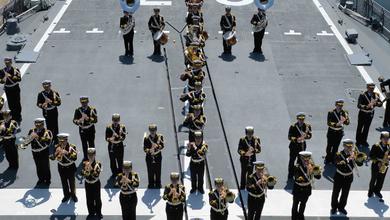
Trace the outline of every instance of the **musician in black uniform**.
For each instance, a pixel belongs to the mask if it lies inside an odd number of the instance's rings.
[[[183,123],[183,126],[189,128],[189,142],[194,142],[195,140],[194,136],[194,132],[199,131],[203,131],[206,121],[206,117],[203,113],[203,107],[200,105],[196,105],[191,107],[193,109],[193,113],[191,113],[191,112],[187,114]]]
[[[153,56],[154,55],[161,55],[161,45],[159,41],[154,40],[154,36],[156,32],[160,31],[164,31],[163,30],[165,27],[164,17],[163,17],[159,15],[160,11],[159,7],[154,9],[154,15],[151,16],[148,22],[148,26],[150,31],[151,31],[153,40],[154,48]]]
[[[18,123],[14,120],[13,121],[11,113],[12,114],[11,110],[4,110],[2,113],[3,119],[0,123],[0,133],[1,143],[5,152],[5,156],[9,164],[9,168],[12,169],[18,169],[19,165],[18,156],[18,151],[17,147],[15,143],[16,141],[16,137],[15,135],[19,127]]]
[[[363,146],[368,147],[367,139],[371,123],[374,116],[374,108],[377,107],[381,107],[383,103],[380,101],[380,97],[378,93],[374,92],[375,87],[375,83],[368,83],[367,86],[367,91],[366,91],[359,96],[357,106],[359,110],[358,119],[358,123],[356,133],[356,145],[359,146]]]
[[[164,138],[162,134],[157,133],[157,125],[153,124],[148,125],[149,135],[145,136],[143,142],[143,148],[146,155],[145,159],[146,161],[148,176],[148,188],[161,189],[161,170],[162,154],[161,152],[164,147]]]
[[[120,28],[121,28],[124,41],[125,49],[125,56],[133,56],[134,53],[133,46],[134,31],[135,21],[134,17],[129,12],[125,11],[124,12],[124,16],[120,18]]]
[[[258,12],[255,14],[253,16],[250,23],[257,28],[255,29],[253,34],[254,38],[254,44],[255,46],[253,50],[253,53],[258,53],[262,54],[262,43],[265,32],[265,30],[268,24],[268,20],[267,20],[265,11],[259,8],[258,7]]]
[[[256,154],[259,154],[261,151],[261,146],[260,138],[255,136],[254,135],[254,128],[251,126],[249,126],[245,128],[245,136],[241,138],[240,138],[237,151],[240,156],[241,172],[241,176],[240,189],[244,190],[246,186],[246,182],[248,175],[250,175],[253,171],[253,164],[256,160]]]
[[[300,151],[299,154],[299,158],[296,164],[293,169],[294,175],[294,184],[292,193],[293,195],[292,216],[292,220],[304,220],[304,213],[308,199],[312,192],[312,185],[313,178],[320,179],[321,177],[321,168],[317,167],[317,169],[315,168],[316,166],[311,158],[312,153],[307,151]]]
[[[190,193],[194,193],[197,189],[199,193],[204,194],[203,184],[204,182],[205,160],[206,154],[208,150],[208,146],[203,140],[203,135],[201,131],[198,131],[194,133],[195,138],[194,142],[192,142],[188,143],[186,154],[187,157],[191,157],[190,165],[191,179],[191,188]]]
[[[171,184],[166,184],[164,191],[162,199],[166,201],[166,210],[167,220],[182,220],[183,218],[184,207],[184,203],[186,199],[185,186],[179,183],[179,173],[173,172],[170,174]]]
[[[332,194],[331,209],[331,214],[336,214],[337,209],[341,214],[347,215],[347,211],[345,209],[351,185],[353,181],[353,171],[355,167],[355,159],[354,145],[353,141],[349,139],[345,139],[343,142],[344,150],[338,152],[335,159],[336,167],[336,172],[333,179],[334,181]],[[341,191],[341,196],[339,195]]]
[[[101,163],[95,159],[96,153],[95,148],[88,148],[88,160],[83,162],[83,166],[82,173],[85,179],[85,186],[86,198],[88,213],[87,219],[95,216],[99,219],[102,219],[103,217],[101,210],[102,206],[100,187],[101,185],[99,177],[102,167]]]
[[[271,183],[268,180],[269,175],[266,170],[264,162],[260,161],[256,161],[253,163],[255,167],[255,172],[249,175],[248,176],[246,188],[248,192],[248,220],[260,220],[261,215],[265,201],[267,189],[273,189],[275,183],[276,185],[276,179],[274,179],[275,182]]]
[[[229,31],[235,31],[236,25],[236,20],[235,16],[231,14],[231,7],[226,7],[225,10],[226,14],[221,16],[220,25],[220,27],[223,33],[224,34]],[[224,38],[223,41],[224,54],[231,54],[232,46],[227,44],[226,40]]]
[[[233,203],[235,198],[235,197],[234,193],[229,190],[225,185],[224,187],[224,181],[222,178],[218,177],[214,179],[215,187],[214,191],[210,191],[209,194],[209,204],[211,208],[210,211],[210,219],[213,220],[227,220],[228,218],[228,212],[227,203]]]
[[[390,101],[388,100],[390,97],[390,78],[386,80],[385,81],[383,77],[379,77],[378,80],[379,80],[382,93],[384,94],[387,101],[386,102],[386,108],[384,116],[383,127],[386,128],[390,127]],[[388,87],[386,91],[386,86]]]
[[[121,171],[122,173],[122,168],[124,153],[124,145],[123,141],[125,140],[127,132],[126,129],[125,125],[120,123],[120,116],[117,112],[112,115],[112,123],[109,124],[106,128],[105,134],[105,138],[108,143],[108,150],[110,161],[110,167],[112,174],[112,176],[117,176]]]
[[[289,179],[293,177],[293,172],[294,164],[299,153],[299,152],[307,150],[306,149],[306,140],[311,139],[312,135],[311,125],[305,122],[305,113],[301,112],[300,112],[296,114],[297,122],[294,124],[290,126],[288,134],[288,140],[290,141],[289,148],[290,152],[289,154],[289,158],[288,177]]]
[[[181,74],[180,79],[183,81],[188,81],[186,87],[187,87],[187,91],[190,92],[195,90],[195,82],[200,82],[202,83],[205,77],[205,73],[202,69],[201,67],[190,67],[186,69],[184,73]]]
[[[380,138],[380,142],[376,143],[372,147],[369,155],[372,162],[371,167],[371,178],[369,186],[368,197],[372,197],[374,193],[380,200],[379,201],[383,202],[383,197],[381,192],[385,178],[387,173],[389,162],[389,153],[390,149],[389,140],[389,132],[381,132]]]
[[[37,101],[37,106],[42,109],[42,114],[46,121],[46,125],[47,129],[51,131],[53,136],[53,140],[55,144],[57,143],[58,125],[58,108],[61,104],[61,99],[59,93],[51,88],[51,82],[50,80],[46,80],[42,82],[43,89],[44,90],[39,93],[38,92]]]
[[[87,149],[90,148],[94,148],[95,146],[95,123],[96,125],[98,119],[97,114],[97,112],[95,108],[91,106],[89,106],[89,98],[86,96],[81,96],[80,99],[81,106],[76,109],[74,115],[73,119],[73,123],[79,127],[79,132],[82,144],[83,152],[83,156],[84,154],[83,160],[87,160]]]
[[[122,220],[136,220],[137,193],[136,189],[139,185],[140,180],[137,172],[132,171],[132,161],[123,161],[123,172],[117,176],[116,185],[120,187],[121,191],[119,196],[122,213]]]
[[[344,135],[344,126],[349,124],[350,123],[348,111],[344,110],[343,108],[344,104],[344,100],[340,99],[335,101],[335,109],[332,110],[328,112],[327,121],[328,128],[327,135],[327,143],[325,163],[327,164],[329,163],[333,163],[340,144],[341,140]]]
[[[79,201],[77,197],[76,198],[75,179],[76,167],[75,162],[77,159],[77,150],[75,145],[68,143],[69,134],[65,133],[60,133],[57,135],[58,141],[58,145],[57,143],[55,153],[55,157],[58,162],[58,169],[61,180],[62,187],[64,196],[61,203],[67,202],[71,198],[75,202]]]
[[[31,144],[31,149],[36,168],[38,180],[37,185],[43,184],[50,185],[51,181],[51,176],[49,158],[49,147],[52,141],[53,137],[52,132],[44,127],[45,119],[43,118],[37,118],[34,120],[35,128],[29,129],[28,136],[26,143],[22,145],[23,149],[27,144]]]
[[[194,5],[189,7],[190,11],[189,9],[186,19],[187,26],[194,25],[203,25],[204,22],[203,18],[203,14],[200,9],[200,6],[198,5]]]
[[[12,58],[5,58],[4,60],[5,66],[4,68],[0,70],[0,84],[4,84],[4,89],[7,99],[9,108],[11,111],[12,119],[16,121],[19,125],[22,120],[21,112],[22,110],[20,96],[20,90],[19,83],[21,80],[21,74],[18,68],[14,67],[12,64]]]
[[[202,86],[202,82],[198,81],[194,83],[194,86],[195,90],[181,95],[180,100],[183,102],[188,101],[189,108],[189,112],[194,112],[193,107],[193,106],[198,105],[202,105],[205,99],[206,99],[206,95],[203,91]]]

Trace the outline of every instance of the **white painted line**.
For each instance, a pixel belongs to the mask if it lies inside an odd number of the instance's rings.
[[[105,32],[101,30],[97,29],[99,28],[94,28],[91,30],[87,30],[86,33],[89,34],[100,34]]]
[[[284,35],[295,35],[296,36],[301,35],[303,34],[299,32],[295,32],[294,30],[289,30],[289,32],[284,32]]]
[[[169,31],[164,30],[163,33],[169,34],[171,32]]]
[[[218,34],[223,34],[223,31],[218,31]]]
[[[317,36],[334,36],[334,34],[333,33],[329,33],[326,31],[321,31],[321,33],[317,33]]]
[[[170,6],[172,5],[172,1],[162,1],[146,0],[141,0],[140,3],[141,5],[146,6]]]
[[[47,216],[54,214],[59,215],[88,215],[84,188],[77,189],[77,195],[79,200],[77,203],[61,204],[61,200],[63,196],[62,189],[57,188],[55,189],[0,189],[0,193],[2,196],[2,207],[0,210],[0,216],[42,215]],[[388,210],[389,202],[381,203],[374,197],[368,200],[366,191],[350,191],[346,209],[349,217],[371,218],[390,217],[390,211]],[[155,189],[151,190],[143,189],[138,189],[137,194],[138,200],[137,211],[137,215],[153,216],[154,215],[160,219],[165,215],[165,201],[161,199],[163,193],[163,189]],[[290,192],[280,189],[268,190],[267,196],[263,211],[263,216],[291,216],[292,196]],[[331,190],[313,190],[306,207],[305,216],[312,217],[329,217],[331,198]],[[208,220],[210,207],[208,203],[207,193],[203,194],[189,195],[190,187],[186,187],[188,212],[190,217],[204,218]],[[106,215],[121,216],[121,209],[119,201],[119,189],[101,189],[102,207],[102,214]],[[243,216],[241,207],[236,202],[228,205],[229,213],[229,219],[235,219],[239,216]],[[384,198],[390,198],[390,191],[382,191]],[[243,190],[243,196],[246,204],[247,197],[246,192]],[[237,197],[239,191],[232,189]]]
[[[34,48],[33,51],[35,52],[39,52],[48,38],[50,34],[50,32],[51,34],[62,17],[73,0],[66,0],[66,1],[60,10],[55,17],[52,22],[46,30],[45,32]],[[31,63],[26,63],[22,65],[20,69],[21,77],[23,77],[29,67],[30,67]],[[7,98],[4,92],[2,95],[2,97],[5,103],[7,100]]]
[[[53,33],[58,34],[66,34],[72,32],[68,30],[67,30],[64,28],[60,28],[59,30],[55,31],[51,32]]]
[[[312,0],[315,5],[335,35],[344,49],[348,55],[353,54],[353,52],[347,42],[341,34],[327,13],[318,0]],[[374,82],[371,77],[363,66],[356,66],[361,75],[366,82],[366,83],[370,83]],[[376,86],[375,88],[375,92],[379,93],[382,100],[384,99],[384,97],[380,90]],[[385,105],[383,105],[383,108],[385,108]]]
[[[265,35],[269,35],[269,32],[265,32]],[[253,35],[254,33],[252,30],[251,34]]]

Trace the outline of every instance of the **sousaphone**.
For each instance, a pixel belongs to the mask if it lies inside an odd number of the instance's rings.
[[[273,7],[274,1],[275,0],[255,0],[254,2],[257,7],[257,8],[261,9],[265,11],[271,7],[272,5]]]
[[[140,6],[140,0],[119,0],[120,5],[123,11],[126,11],[132,14],[136,12]]]

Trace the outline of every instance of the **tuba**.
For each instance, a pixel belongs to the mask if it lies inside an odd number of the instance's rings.
[[[140,0],[119,0],[120,5],[123,11],[126,11],[132,14],[136,12],[140,6]]]
[[[257,8],[261,9],[265,11],[271,7],[272,5],[273,7],[274,1],[275,0],[255,0],[254,2],[257,7]]]

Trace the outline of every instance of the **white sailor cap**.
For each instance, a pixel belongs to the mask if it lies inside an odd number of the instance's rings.
[[[43,82],[42,80],[42,85],[51,85],[52,81],[50,80],[44,80]]]
[[[299,112],[296,114],[296,118],[299,119],[305,119],[306,115],[307,114],[303,112]]]
[[[58,139],[66,139],[70,136],[69,135],[68,133],[60,133],[58,134],[57,135]]]
[[[335,102],[336,105],[342,105],[340,106],[344,105],[344,100],[342,99],[337,99]]]
[[[88,102],[89,101],[89,97],[87,96],[80,96],[80,102]]]
[[[348,146],[349,147],[354,145],[354,143],[352,139],[344,139],[342,140],[343,146]]]
[[[385,131],[382,131],[380,137],[381,138],[389,138],[389,132]]]
[[[43,118],[35,118],[34,121],[34,123],[38,124],[41,123],[45,122],[45,119]]]
[[[252,126],[247,126],[246,128],[245,126],[245,131],[246,133],[251,132],[253,133],[254,131],[254,127]]]
[[[252,165],[254,165],[256,169],[264,169],[265,167],[265,163],[262,161],[256,161],[252,163],[254,164]]]
[[[96,154],[96,149],[94,148],[88,148],[87,151],[88,154],[91,155]]]
[[[298,153],[300,154],[299,155],[302,157],[306,157],[304,158],[311,157],[312,156],[312,152],[306,151],[302,151]]]
[[[132,161],[123,161],[123,169],[131,169],[132,167]]]

